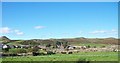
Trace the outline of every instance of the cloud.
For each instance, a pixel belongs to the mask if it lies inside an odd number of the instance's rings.
[[[117,34],[119,32],[117,30],[113,29],[111,30],[100,30],[89,32],[92,34]]]
[[[14,32],[19,32],[19,30],[14,30]]]
[[[18,35],[23,35],[24,33],[19,30],[14,30],[14,32]]]
[[[18,32],[15,34],[19,35],[23,35],[25,33],[21,32]]]
[[[41,29],[45,27],[43,26],[36,26],[33,28],[37,29]]]
[[[11,29],[8,27],[3,27],[1,28],[0,29],[0,33],[7,34],[11,32]]]
[[[118,30],[113,29],[108,33],[111,34],[117,34],[118,36]]]
[[[23,35],[24,33],[19,30],[14,30],[8,27],[4,27],[0,28],[0,33],[5,34],[10,34],[10,33],[18,35]]]
[[[99,30],[90,32],[92,34],[97,34],[106,33],[108,31],[102,30]]]

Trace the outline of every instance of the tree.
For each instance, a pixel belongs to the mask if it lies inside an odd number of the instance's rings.
[[[33,47],[33,51],[32,49],[33,52],[38,52],[39,48],[37,46]]]
[[[56,44],[56,48],[58,48],[63,44],[61,42],[57,41]]]
[[[32,51],[33,56],[36,56],[40,54],[37,52],[40,52],[38,47],[36,46],[35,46]]]
[[[93,48],[96,48],[96,46],[93,46]]]
[[[57,45],[59,45],[60,47],[61,43],[62,42],[57,41],[56,44]]]
[[[51,47],[52,45],[50,43],[45,46],[47,47]]]
[[[64,46],[65,49],[69,44],[68,43],[68,42],[65,42],[63,46]]]
[[[87,48],[90,48],[92,46],[88,45]]]

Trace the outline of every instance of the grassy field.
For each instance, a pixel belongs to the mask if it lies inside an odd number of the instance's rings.
[[[18,57],[8,57],[2,58],[2,61],[118,61],[118,53],[116,52],[79,52],[81,53],[69,54],[59,54],[51,55],[37,56],[25,56],[23,57],[24,56]]]

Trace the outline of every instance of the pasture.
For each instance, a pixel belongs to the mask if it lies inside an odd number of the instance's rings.
[[[2,58],[2,61],[118,61],[118,52],[79,52],[81,53],[69,54],[62,54],[48,55],[34,56],[24,56],[10,57],[6,57]]]

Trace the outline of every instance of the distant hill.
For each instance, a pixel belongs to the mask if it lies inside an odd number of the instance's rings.
[[[12,41],[10,39],[5,36],[1,36],[0,39],[0,41],[8,42]]]
[[[39,39],[27,40],[23,41],[22,44],[29,44],[27,43],[31,44],[30,43],[42,44],[46,44],[51,43],[49,44],[54,44],[58,41],[61,42],[65,43],[63,42],[68,42],[70,44],[81,44],[82,43],[83,44],[88,43],[101,44],[118,44],[118,39],[114,38],[86,38],[80,37],[82,38],[72,38],[58,39],[51,39],[43,40]]]
[[[26,45],[34,45],[32,44],[37,45],[38,43],[38,45],[42,44],[40,45],[49,44],[53,44],[54,45],[57,41],[61,42],[65,43],[63,42],[68,42],[70,44],[82,44],[80,43],[84,44],[88,43],[101,44],[118,44],[118,39],[110,37],[111,38],[86,38],[82,37],[76,38],[71,38],[57,39],[48,39],[44,40],[42,39],[38,39],[24,40],[11,40],[5,36],[1,36],[3,37],[0,37],[1,40],[2,38],[2,41],[13,43],[21,44]]]

